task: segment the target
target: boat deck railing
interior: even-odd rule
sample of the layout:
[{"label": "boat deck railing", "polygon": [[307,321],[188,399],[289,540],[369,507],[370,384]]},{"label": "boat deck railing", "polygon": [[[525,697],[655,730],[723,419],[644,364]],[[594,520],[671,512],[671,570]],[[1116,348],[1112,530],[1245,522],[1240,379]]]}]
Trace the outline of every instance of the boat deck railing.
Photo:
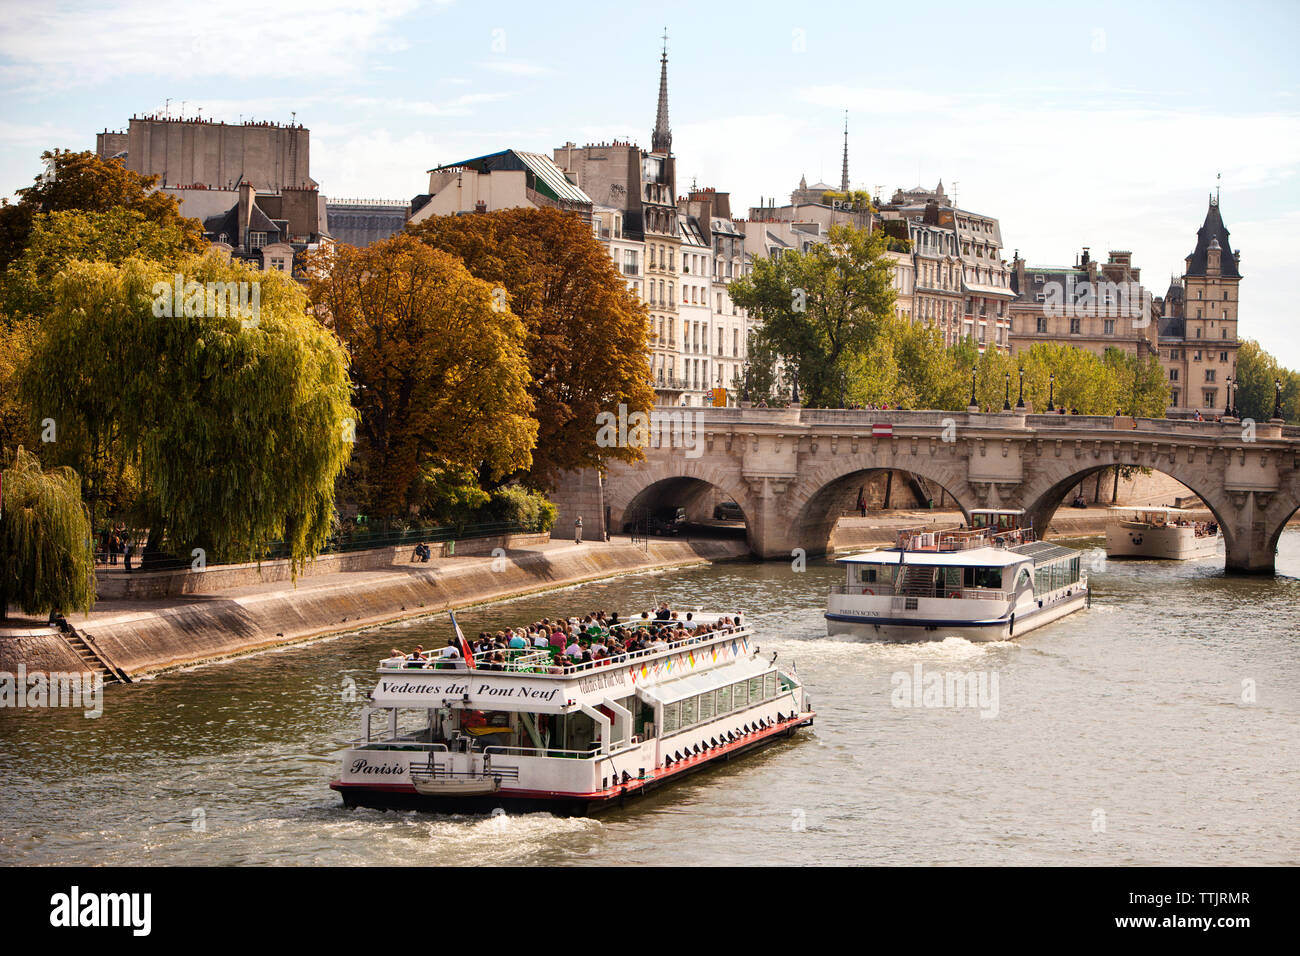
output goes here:
[{"label": "boat deck railing", "polygon": [[1003,590],[978,588],[945,589],[940,593],[940,589],[933,585],[919,585],[915,584],[898,587],[878,583],[863,585],[833,584],[829,593],[838,595],[961,599],[965,600],[976,599],[996,601],[1010,601],[1013,597],[1012,593]]},{"label": "boat deck railing", "polygon": [[900,530],[896,542],[896,548],[906,552],[957,552],[986,547],[1005,548],[1033,542],[1035,538],[1032,529],[1027,528],[998,531],[988,528],[938,530],[922,528]]},{"label": "boat deck railing", "polygon": [[[554,662],[561,652],[558,648],[528,648],[496,650],[474,653],[475,668],[493,673],[556,674],[568,676],[585,673],[598,668],[669,653],[722,637],[749,638],[753,630],[747,625],[729,628],[696,634],[662,647],[651,647],[638,651],[622,652],[587,662],[563,665]],[[381,669],[410,671],[415,670],[469,670],[463,661],[457,658],[435,658],[418,664],[405,657],[391,657],[380,662]],[[486,666],[497,653],[505,654],[506,660]],[[646,624],[672,624],[678,622],[662,622],[650,621]]]}]

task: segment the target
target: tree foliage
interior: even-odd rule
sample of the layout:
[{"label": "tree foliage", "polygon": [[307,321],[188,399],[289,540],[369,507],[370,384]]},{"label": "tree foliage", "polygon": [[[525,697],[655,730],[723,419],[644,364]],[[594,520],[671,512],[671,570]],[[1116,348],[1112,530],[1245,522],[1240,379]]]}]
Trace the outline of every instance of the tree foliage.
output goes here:
[{"label": "tree foliage", "polygon": [[[178,268],[188,282],[172,310],[159,309],[161,291],[174,288],[173,270],[133,259],[122,265],[74,263],[55,279],[53,305],[19,374],[20,391],[36,422],[52,421],[58,439],[45,447],[56,460],[94,473],[108,462],[128,463],[139,471],[136,525],[150,529],[146,558],[164,542],[174,554],[204,548],[210,560],[250,560],[260,556],[269,542],[283,540],[296,564],[315,554],[325,541],[332,522],[335,481],[351,453],[347,423],[352,417],[344,352],[335,337],[307,314],[305,295],[293,280],[277,272],[262,272],[209,255],[183,261]],[[252,318],[214,307],[209,283],[242,283],[259,290],[260,304]]]},{"label": "tree foliage", "polygon": [[633,463],[642,456],[636,447],[601,448],[596,442],[598,414],[626,406],[628,413],[649,411],[654,399],[648,362],[648,314],[589,228],[575,215],[548,208],[518,208],[479,215],[431,217],[411,229],[417,239],[460,258],[472,275],[506,292],[510,310],[523,320],[532,381],[530,387],[539,428],[531,468],[523,478],[532,488],[551,488],[561,471],[589,467],[601,468],[609,457]]},{"label": "tree foliage", "polygon": [[1282,414],[1285,421],[1293,424],[1300,423],[1300,373],[1283,367],[1274,357],[1253,340],[1244,340],[1238,350],[1235,376],[1236,384],[1234,403],[1244,418],[1251,418],[1257,421],[1267,421],[1273,417],[1276,401],[1276,382],[1282,386]]},{"label": "tree foliage", "polygon": [[762,323],[751,338],[751,343],[768,347],[796,372],[803,404],[813,407],[837,407],[845,400],[851,367],[857,358],[870,351],[894,314],[895,294],[885,235],[839,225],[830,228],[827,242],[813,245],[808,251],[790,250],[775,258],[757,259],[751,273],[734,281],[728,288],[732,301]]},{"label": "tree foliage", "polygon": [[90,522],[80,494],[80,478],[69,468],[43,469],[37,457],[18,447],[11,466],[3,471],[3,510],[0,514],[0,619],[9,601],[16,604],[27,614],[45,614],[51,611],[89,611],[95,600],[94,556]]},{"label": "tree foliage", "polygon": [[476,474],[491,482],[529,467],[538,429],[528,388],[530,380],[523,323],[494,294],[494,286],[471,275],[457,258],[403,234],[360,250],[344,246],[309,260],[310,294],[316,314],[339,335],[349,353],[359,415],[355,487],[364,508],[385,518],[401,517],[451,496],[468,504],[476,498],[466,487]]},{"label": "tree foliage", "polygon": [[105,211],[74,210],[40,213],[34,216],[26,247],[0,276],[0,313],[14,320],[29,316],[42,317],[51,307],[51,293],[53,277],[74,261],[122,263],[131,257],[173,265],[193,252],[193,242],[185,220],[176,217],[160,220],[148,218],[143,211],[116,205]]},{"label": "tree foliage", "polygon": [[28,245],[38,216],[43,213],[73,210],[102,213],[121,207],[135,212],[166,230],[177,229],[183,234],[188,251],[199,251],[204,245],[200,221],[180,216],[178,200],[157,188],[158,176],[141,176],[129,170],[120,159],[102,159],[90,151],[77,152],[56,149],[42,154],[48,172],[36,178],[33,185],[16,191],[20,201],[11,205],[6,199],[0,206],[0,270],[7,268]]}]

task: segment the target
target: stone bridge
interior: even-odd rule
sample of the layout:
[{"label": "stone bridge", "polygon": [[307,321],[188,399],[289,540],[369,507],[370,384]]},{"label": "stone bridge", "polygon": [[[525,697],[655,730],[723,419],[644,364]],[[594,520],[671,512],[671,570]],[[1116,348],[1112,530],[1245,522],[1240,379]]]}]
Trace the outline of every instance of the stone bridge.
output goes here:
[{"label": "stone bridge", "polygon": [[622,527],[623,517],[668,504],[699,508],[718,489],[735,500],[744,511],[750,547],[761,558],[788,558],[795,547],[811,555],[825,552],[837,518],[854,507],[864,475],[883,468],[905,471],[946,490],[965,514],[973,507],[1024,508],[1035,528],[1045,529],[1066,495],[1085,478],[1113,465],[1147,467],[1167,474],[1199,495],[1218,521],[1226,541],[1226,565],[1230,571],[1272,573],[1279,534],[1300,505],[1300,429],[1279,423],[1209,422],[1011,413],[791,409],[707,408],[656,412],[644,461],[636,465],[613,464],[604,480],[603,499],[612,530]]}]

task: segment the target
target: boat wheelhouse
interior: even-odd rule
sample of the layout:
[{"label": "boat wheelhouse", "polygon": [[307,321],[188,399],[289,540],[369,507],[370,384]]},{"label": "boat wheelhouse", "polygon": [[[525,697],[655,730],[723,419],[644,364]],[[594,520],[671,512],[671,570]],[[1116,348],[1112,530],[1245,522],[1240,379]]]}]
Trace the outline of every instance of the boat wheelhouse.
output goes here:
[{"label": "boat wheelhouse", "polygon": [[[380,663],[378,683],[362,712],[362,734],[343,754],[341,775],[331,785],[349,806],[470,812],[545,810],[565,815],[586,814],[621,804],[691,772],[769,744],[813,723],[814,713],[796,672],[777,667],[775,653],[762,654],[751,627],[739,616],[694,613],[697,621],[709,621],[682,637],[585,663],[568,664],[550,650],[533,648],[515,652],[502,664],[492,652],[473,654],[471,667],[463,660],[422,663],[396,657]],[[636,618],[617,626],[626,634],[670,623]]]},{"label": "boat wheelhouse", "polygon": [[1177,560],[1191,560],[1217,555],[1220,538],[1219,528],[1214,521],[1194,521],[1189,518],[1190,512],[1184,509],[1164,506],[1116,506],[1109,509],[1110,521],[1106,529],[1106,549],[1108,557]]},{"label": "boat wheelhouse", "polygon": [[884,640],[941,640],[952,636],[980,642],[1010,639],[1085,607],[1091,597],[1079,550],[1035,540],[1032,528],[1024,527],[1022,510],[984,509],[970,512],[970,528],[910,530],[901,532],[895,547],[854,554],[836,559],[845,569],[845,583],[833,586],[826,615],[828,633]]}]

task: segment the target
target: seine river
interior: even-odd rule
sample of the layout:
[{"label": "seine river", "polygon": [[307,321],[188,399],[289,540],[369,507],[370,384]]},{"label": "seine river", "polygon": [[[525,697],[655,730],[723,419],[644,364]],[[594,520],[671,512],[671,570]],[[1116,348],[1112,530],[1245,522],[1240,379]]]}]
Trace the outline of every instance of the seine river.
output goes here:
[{"label": "seine river", "polygon": [[[466,631],[594,608],[642,608],[655,599],[750,612],[764,648],[797,665],[819,711],[815,727],[754,756],[698,775],[621,810],[593,819],[561,819],[542,814],[479,818],[346,810],[328,787],[341,743],[357,734],[359,705],[343,699],[348,677],[367,690],[377,661],[392,646],[443,644],[448,628],[446,615],[196,668],[107,691],[104,716],[92,720],[63,710],[0,715],[0,864],[822,864],[1297,864],[1300,856],[1300,532],[1283,535],[1276,578],[1227,578],[1217,563],[1107,564],[1095,538],[1081,542],[1094,566],[1094,606],[1013,642],[975,645],[958,640],[903,646],[829,640],[823,628],[824,595],[839,571],[824,562],[799,573],[782,564],[734,564],[631,577],[465,611]],[[891,702],[895,685],[919,663],[923,673],[982,673],[997,686],[996,708],[903,707]]]}]

